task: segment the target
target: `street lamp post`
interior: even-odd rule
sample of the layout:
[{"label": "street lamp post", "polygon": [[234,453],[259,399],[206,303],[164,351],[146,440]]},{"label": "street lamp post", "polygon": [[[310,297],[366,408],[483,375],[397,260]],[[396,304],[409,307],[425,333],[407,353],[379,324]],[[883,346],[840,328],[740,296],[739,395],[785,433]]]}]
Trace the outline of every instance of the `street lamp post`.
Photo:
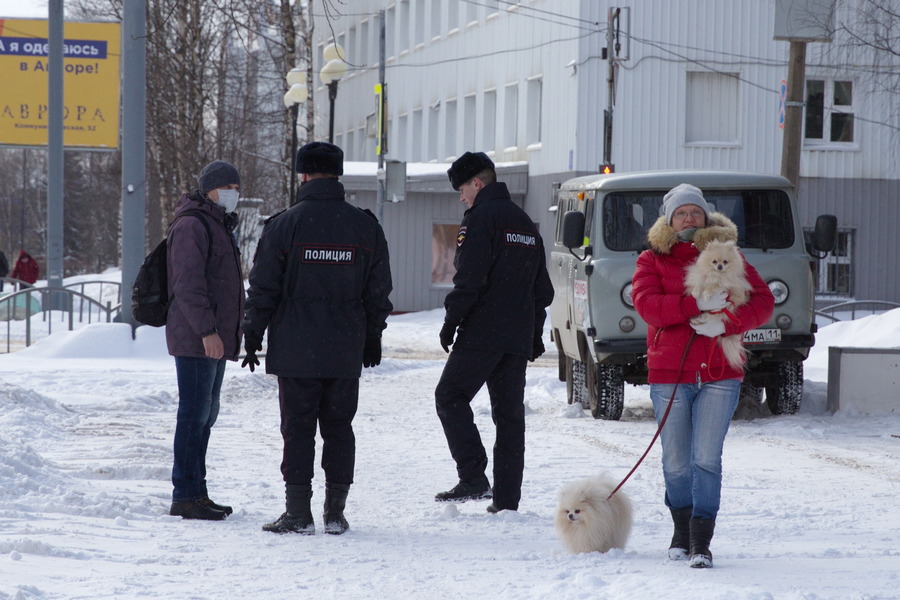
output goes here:
[{"label": "street lamp post", "polygon": [[335,101],[337,96],[338,84],[346,72],[347,67],[344,58],[345,55],[342,47],[333,43],[324,47],[323,52],[323,57],[326,62],[320,71],[320,79],[328,87],[330,108],[329,125],[329,143],[333,143],[334,137],[334,109]]},{"label": "street lamp post", "polygon": [[289,162],[290,176],[290,205],[294,204],[296,184],[296,171],[294,163],[297,151],[298,142],[297,125],[299,105],[308,99],[308,89],[306,85],[306,74],[304,70],[294,67],[287,73],[286,78],[288,89],[283,98],[284,106],[290,110],[292,121],[292,139],[291,154]]}]

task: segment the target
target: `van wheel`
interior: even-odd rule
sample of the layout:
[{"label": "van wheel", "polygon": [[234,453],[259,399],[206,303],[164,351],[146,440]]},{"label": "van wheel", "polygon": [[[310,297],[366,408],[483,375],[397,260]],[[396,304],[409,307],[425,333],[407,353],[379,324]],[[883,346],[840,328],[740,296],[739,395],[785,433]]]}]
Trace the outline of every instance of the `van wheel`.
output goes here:
[{"label": "van wheel", "polygon": [[584,408],[590,407],[586,386],[585,375],[585,363],[566,356],[566,382],[567,400],[568,404],[578,403]]},{"label": "van wheel", "polygon": [[799,409],[802,397],[803,379],[803,362],[781,362],[776,365],[774,376],[771,385],[766,385],[766,403],[773,415],[790,414],[795,414]]},{"label": "van wheel", "polygon": [[620,420],[624,406],[624,367],[620,365],[591,364],[588,382],[591,415],[596,419],[611,420]]}]

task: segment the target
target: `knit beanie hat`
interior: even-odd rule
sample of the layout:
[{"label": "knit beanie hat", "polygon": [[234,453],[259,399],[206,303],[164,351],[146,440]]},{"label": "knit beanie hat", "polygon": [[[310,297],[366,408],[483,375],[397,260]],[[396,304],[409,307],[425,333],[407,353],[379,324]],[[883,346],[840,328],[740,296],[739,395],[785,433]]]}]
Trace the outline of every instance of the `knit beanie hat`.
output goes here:
[{"label": "knit beanie hat", "polygon": [[704,211],[705,215],[705,223],[709,221],[710,210],[701,190],[691,184],[683,183],[673,188],[665,195],[661,211],[665,215],[667,224],[672,225],[672,215],[679,207],[687,205],[696,205]]},{"label": "knit beanie hat", "polygon": [[343,152],[341,148],[333,144],[325,142],[312,142],[303,146],[297,151],[295,165],[297,173],[310,174],[320,173],[338,176],[343,175]]},{"label": "knit beanie hat", "polygon": [[210,191],[229,185],[234,184],[240,185],[240,177],[237,169],[231,164],[222,160],[216,160],[203,167],[199,177],[200,193],[205,195]]},{"label": "knit beanie hat", "polygon": [[447,173],[452,186],[455,191],[459,191],[460,186],[464,184],[486,169],[494,169],[495,165],[485,153],[481,152],[466,152],[453,162]]}]

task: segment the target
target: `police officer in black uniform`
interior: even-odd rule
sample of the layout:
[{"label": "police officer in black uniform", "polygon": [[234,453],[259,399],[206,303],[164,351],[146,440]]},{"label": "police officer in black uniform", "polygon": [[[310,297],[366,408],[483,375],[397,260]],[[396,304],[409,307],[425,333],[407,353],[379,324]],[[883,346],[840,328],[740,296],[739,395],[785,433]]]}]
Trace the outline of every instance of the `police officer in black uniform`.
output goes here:
[{"label": "police officer in black uniform", "polygon": [[343,513],[354,472],[355,444],[352,420],[356,412],[361,368],[379,365],[381,358],[381,335],[393,306],[389,299],[392,285],[387,244],[381,227],[373,215],[345,202],[343,185],[337,179],[343,172],[343,152],[337,145],[314,141],[297,150],[296,167],[302,178],[296,205],[268,219],[260,239],[249,278],[250,285],[243,326],[247,356],[244,362],[252,368],[259,363],[255,353],[261,349],[264,331],[269,328],[265,372],[278,376],[282,434],[284,442],[282,472],[286,487],[286,510],[277,521],[264,525],[263,530],[280,533],[314,534],[315,528],[310,508],[317,423],[323,439],[322,464],[326,479],[324,525],[326,533],[341,534],[349,527]]},{"label": "police officer in black uniform", "polygon": [[[497,181],[493,162],[483,153],[466,152],[450,166],[448,174],[453,189],[460,192],[460,199],[467,207],[457,237],[454,288],[445,299],[445,321],[440,333],[441,346],[450,354],[435,392],[436,406],[457,469],[459,483],[450,490],[436,495],[437,502],[463,502],[467,500],[494,498],[487,511],[518,510],[524,466],[525,429],[524,394],[526,365],[545,352],[541,337],[546,314],[545,309],[552,300],[553,290],[546,267],[543,244],[535,224],[523,210],[512,202],[506,184]],[[474,422],[470,402],[485,382],[488,386],[493,421],[497,429],[493,457],[493,491],[486,475],[487,455]]]}]

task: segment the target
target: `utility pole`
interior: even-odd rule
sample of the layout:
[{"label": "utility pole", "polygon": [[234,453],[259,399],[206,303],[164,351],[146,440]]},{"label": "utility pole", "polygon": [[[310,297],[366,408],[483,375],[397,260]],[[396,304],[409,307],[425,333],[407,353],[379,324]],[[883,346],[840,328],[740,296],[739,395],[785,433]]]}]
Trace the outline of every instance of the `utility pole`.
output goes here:
[{"label": "utility pole", "polygon": [[604,113],[604,138],[603,159],[604,165],[612,165],[611,155],[612,149],[613,115],[615,100],[615,92],[616,82],[615,78],[616,64],[616,54],[614,46],[616,42],[616,34],[615,29],[618,25],[618,20],[621,8],[612,7],[608,8],[608,19],[606,37],[607,45],[605,51],[608,64],[608,106]]},{"label": "utility pole", "polygon": [[790,42],[787,81],[784,106],[784,129],[781,168],[781,174],[791,182],[795,188],[799,188],[800,178],[800,165],[803,136],[803,117],[805,82],[806,52],[808,42],[830,42],[834,31],[833,23],[834,19],[835,0],[775,0],[774,39]]},{"label": "utility pole", "polygon": [[789,55],[785,108],[783,144],[781,166],[781,175],[789,180],[796,188],[799,182],[801,150],[802,149],[804,93],[807,42],[800,40],[790,40]]},{"label": "utility pole", "polygon": [[132,286],[144,257],[146,192],[145,141],[146,103],[146,0],[129,0],[124,3],[122,30],[122,143],[121,196],[122,226],[121,252],[122,274],[122,306],[118,320],[136,326],[131,309]]}]

